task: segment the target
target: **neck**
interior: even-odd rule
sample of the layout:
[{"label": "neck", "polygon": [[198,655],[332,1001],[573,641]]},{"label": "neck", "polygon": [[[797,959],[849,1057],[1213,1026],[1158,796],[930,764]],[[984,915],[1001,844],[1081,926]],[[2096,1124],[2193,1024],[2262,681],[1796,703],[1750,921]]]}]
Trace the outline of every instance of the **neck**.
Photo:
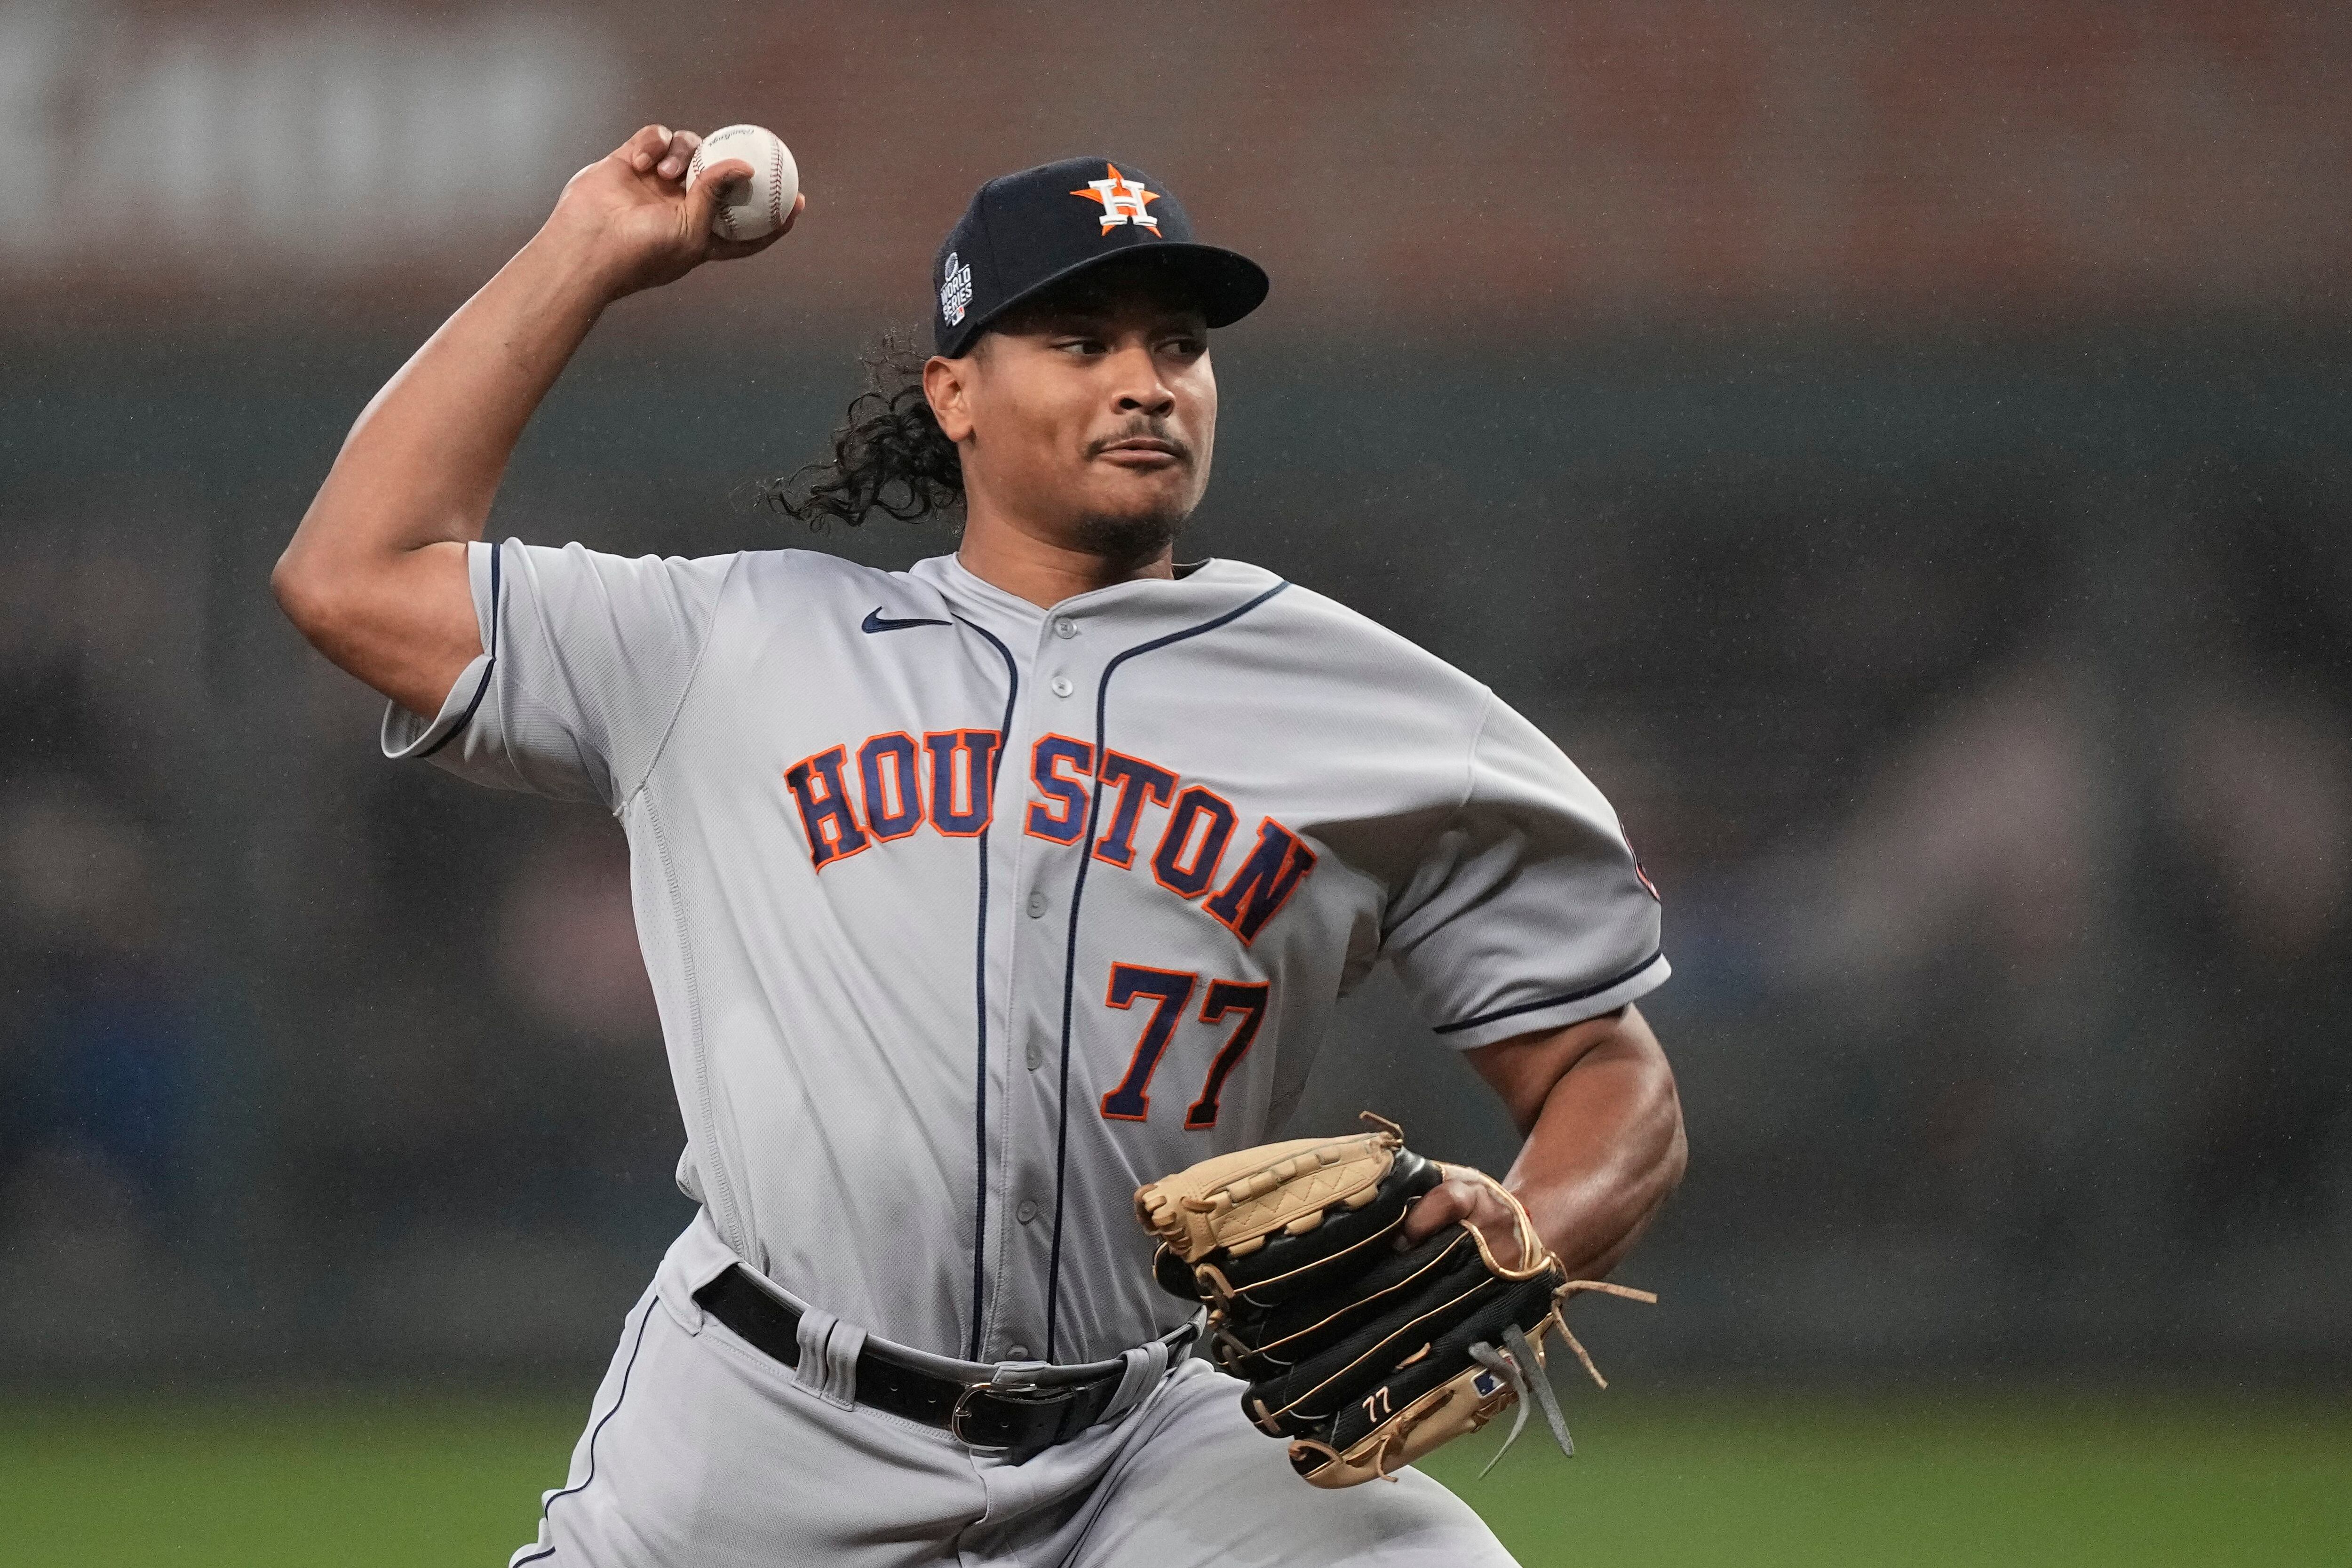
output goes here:
[{"label": "neck", "polygon": [[1140,561],[1107,555],[1053,542],[982,505],[971,505],[958,552],[959,563],[982,580],[1044,608],[1068,598],[1118,583],[1148,578],[1172,579],[1172,544],[1163,544],[1153,554]]}]

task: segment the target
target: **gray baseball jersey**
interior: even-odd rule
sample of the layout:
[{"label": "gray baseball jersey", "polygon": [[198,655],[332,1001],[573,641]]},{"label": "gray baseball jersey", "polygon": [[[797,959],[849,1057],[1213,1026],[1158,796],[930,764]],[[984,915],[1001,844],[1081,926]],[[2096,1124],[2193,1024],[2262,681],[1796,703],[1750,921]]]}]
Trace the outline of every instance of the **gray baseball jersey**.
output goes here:
[{"label": "gray baseball jersey", "polygon": [[940,557],[890,574],[806,551],[643,560],[514,543],[472,546],[471,580],[485,647],[430,723],[392,709],[383,744],[488,784],[604,804],[628,833],[635,912],[688,1137],[679,1179],[731,1247],[795,1295],[889,1341],[978,1361],[1104,1359],[1181,1321],[1187,1309],[1154,1287],[1131,1194],[1145,1180],[1271,1136],[1297,1100],[1337,1002],[1385,956],[1440,1038],[1469,1048],[1613,1010],[1664,980],[1657,904],[1605,799],[1543,735],[1477,682],[1333,601],[1232,560],[1087,593],[1043,611]]}]

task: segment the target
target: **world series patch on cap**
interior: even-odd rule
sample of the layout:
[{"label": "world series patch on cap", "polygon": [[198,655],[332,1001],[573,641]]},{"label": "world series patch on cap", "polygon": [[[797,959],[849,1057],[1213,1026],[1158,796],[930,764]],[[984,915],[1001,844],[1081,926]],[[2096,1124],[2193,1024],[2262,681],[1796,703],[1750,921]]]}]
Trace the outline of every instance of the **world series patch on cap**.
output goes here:
[{"label": "world series patch on cap", "polygon": [[982,184],[940,247],[935,261],[935,352],[950,358],[964,354],[986,326],[1008,309],[1063,280],[1118,257],[1146,250],[1194,288],[1210,328],[1221,328],[1243,318],[1263,302],[1270,286],[1265,270],[1237,252],[1197,241],[1183,205],[1160,184],[1134,163],[1091,157],[1056,161]]}]

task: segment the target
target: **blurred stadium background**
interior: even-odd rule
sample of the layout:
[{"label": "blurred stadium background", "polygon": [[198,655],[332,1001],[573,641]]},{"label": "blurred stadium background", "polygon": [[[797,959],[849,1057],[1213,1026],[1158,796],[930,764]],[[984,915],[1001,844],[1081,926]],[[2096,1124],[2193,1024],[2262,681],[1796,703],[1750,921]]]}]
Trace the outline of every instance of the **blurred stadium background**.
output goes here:
[{"label": "blurred stadium background", "polygon": [[[532,540],[687,553],[803,544],[898,565],[951,544],[887,520],[813,541],[745,496],[816,452],[880,329],[921,323],[929,251],[979,179],[1082,149],[1134,158],[1275,275],[1269,306],[1216,345],[1227,418],[1194,552],[1244,555],[1348,601],[1482,676],[1546,726],[1616,801],[1664,895],[1675,980],[1647,1005],[1680,1068],[1696,1156],[1688,1185],[1623,1275],[1664,1294],[1657,1311],[1591,1316],[1618,1392],[1557,1489],[1474,1489],[1531,1562],[2324,1563],[2352,1557],[2352,1058],[2344,1020],[2352,851],[2352,12],[2240,0],[2053,5],[1488,4],[320,6],[0,2],[0,1562],[294,1561],[364,1535],[358,1561],[486,1560],[529,1534],[625,1307],[688,1210],[669,1183],[679,1134],[608,822],[377,760],[374,699],[306,650],[268,602],[266,573],[365,398],[541,216],[564,176],[645,121],[769,124],[799,153],[812,210],[782,249],[615,309],[527,437],[492,526]],[[1501,1163],[1511,1140],[1473,1079],[1375,984],[1324,1051],[1299,1130],[1381,1108],[1434,1150]]]}]

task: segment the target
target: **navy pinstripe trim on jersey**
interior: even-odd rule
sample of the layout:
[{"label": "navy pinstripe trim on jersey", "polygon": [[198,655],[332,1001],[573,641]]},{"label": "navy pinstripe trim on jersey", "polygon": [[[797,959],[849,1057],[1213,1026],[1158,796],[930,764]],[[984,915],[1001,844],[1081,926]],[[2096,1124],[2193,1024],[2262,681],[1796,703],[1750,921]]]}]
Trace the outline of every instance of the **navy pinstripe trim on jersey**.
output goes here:
[{"label": "navy pinstripe trim on jersey", "polygon": [[1102,795],[1100,760],[1107,755],[1107,702],[1112,676],[1128,660],[1224,626],[1263,605],[1291,585],[1286,579],[1237,607],[1203,623],[1123,650],[1107,662],[1098,684],[1095,746],[1097,766],[1090,791],[1087,818],[1072,892],[1066,952],[1065,992],[1060,1031],[1060,1079],[1057,1098],[1057,1131],[1055,1167],[1054,1227],[1050,1245],[1045,1360],[1055,1359],[1057,1331],[1058,1269],[1063,1228],[1071,1035],[1075,997],[1075,970],[1083,891],[1097,829]]},{"label": "navy pinstripe trim on jersey", "polygon": [[[595,1440],[625,1402],[631,1376],[647,1328],[659,1303],[656,1292],[648,1290],[644,1301],[639,1324],[613,1406],[596,1423],[588,1438],[588,1472],[578,1486],[566,1488],[550,1494],[542,1507],[543,1524],[554,1501],[583,1490],[595,1479]],[[553,1556],[555,1547],[550,1544],[528,1555],[518,1555],[510,1561],[509,1568],[516,1568]]]},{"label": "navy pinstripe trim on jersey", "polygon": [[490,572],[490,601],[489,635],[486,650],[488,657],[482,678],[459,720],[447,732],[417,755],[418,760],[431,757],[467,727],[485,697],[494,673],[500,605],[500,563],[503,547],[494,544]]},{"label": "navy pinstripe trim on jersey", "polygon": [[1507,1018],[1580,1001],[1613,989],[1636,978],[1661,961],[1664,955],[1661,948],[1630,969],[1608,980],[1580,990],[1496,1010],[1467,1019],[1435,1026],[1433,1032],[1441,1036],[1455,1033]]},{"label": "navy pinstripe trim on jersey", "polygon": [[984,1247],[988,1187],[986,1089],[989,1070],[987,972],[989,878],[989,826],[992,825],[997,785],[1014,716],[1018,692],[1017,664],[1004,644],[987,630],[959,616],[955,619],[984,637],[1003,658],[1008,678],[1008,696],[991,766],[988,819],[978,834],[978,888],[975,931],[976,1049],[974,1113],[975,1189],[971,1314],[966,1360],[977,1362],[981,1355],[984,1291]]}]

